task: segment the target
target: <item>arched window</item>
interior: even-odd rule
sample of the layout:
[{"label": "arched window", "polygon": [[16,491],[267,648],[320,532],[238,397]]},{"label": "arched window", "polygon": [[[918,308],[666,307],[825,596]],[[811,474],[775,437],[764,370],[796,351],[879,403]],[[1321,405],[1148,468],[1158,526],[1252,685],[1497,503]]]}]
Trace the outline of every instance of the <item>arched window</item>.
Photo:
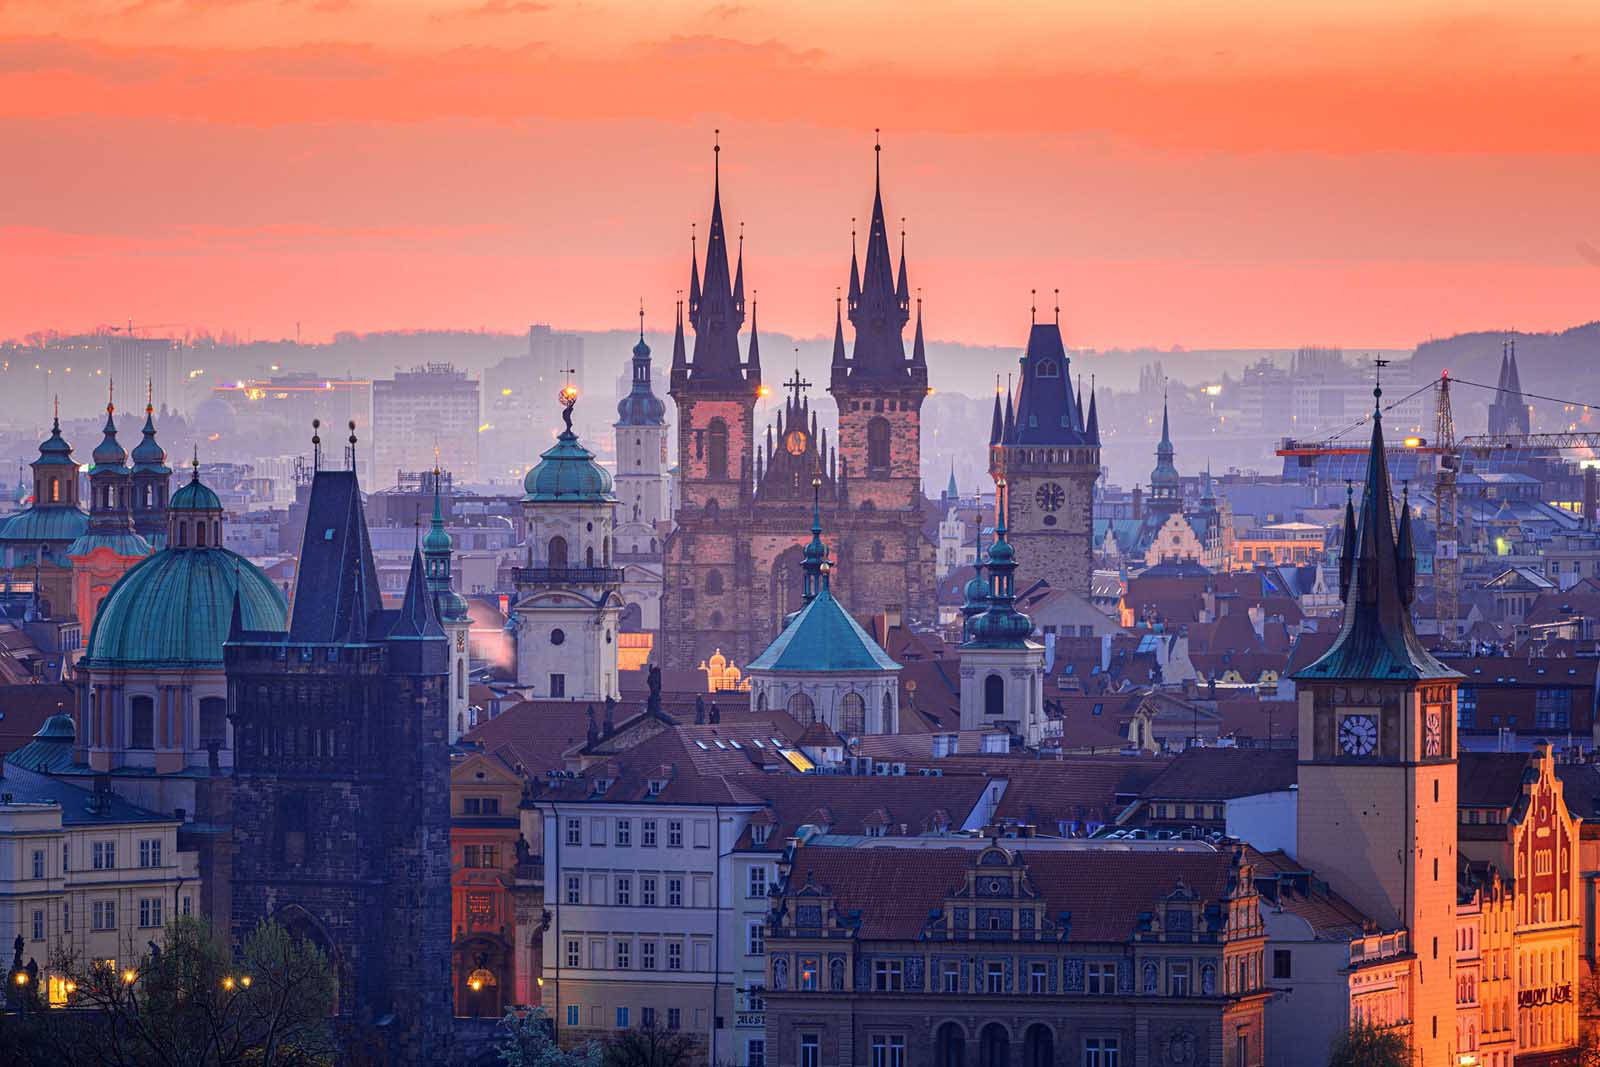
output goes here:
[{"label": "arched window", "polygon": [[724,588],[723,577],[719,569],[713,569],[708,572],[705,582],[705,592],[709,595],[718,595],[722,593]]},{"label": "arched window", "polygon": [[886,475],[890,464],[890,450],[891,428],[889,421],[881,417],[875,417],[869,421],[867,428],[867,465],[869,475]]},{"label": "arched window", "polygon": [[129,749],[153,749],[154,731],[154,700],[148,696],[134,696],[130,702],[129,725]]},{"label": "arched window", "polygon": [[595,565],[594,550],[593,545],[588,545],[585,550],[585,566],[590,569],[593,569]]},{"label": "arched window", "polygon": [[882,719],[879,725],[880,732],[887,733],[897,733],[896,726],[894,719],[894,701],[891,693],[885,692],[883,696],[882,707]]},{"label": "arched window", "polygon": [[757,712],[766,712],[768,709],[768,698],[766,690],[764,689],[758,692],[756,707]]},{"label": "arched window", "polygon": [[456,664],[456,699],[461,700],[466,699],[466,688],[465,659],[459,659]]},{"label": "arched window", "polygon": [[563,569],[567,567],[567,559],[568,547],[565,538],[558,535],[550,538],[547,547],[547,566],[552,569]]},{"label": "arched window", "polygon": [[842,699],[839,730],[848,737],[859,737],[865,733],[865,704],[863,699],[858,693],[850,692]]},{"label": "arched window", "polygon": [[1049,1027],[1042,1023],[1035,1023],[1028,1028],[1025,1035],[1023,1067],[1054,1067],[1055,1061],[1053,1051],[1053,1036]]},{"label": "arched window", "polygon": [[187,523],[179,522],[177,526],[177,543],[179,547],[187,547]]},{"label": "arched window", "polygon": [[207,541],[206,534],[206,525],[204,522],[196,523],[196,547],[205,547]]},{"label": "arched window", "polygon": [[964,1067],[965,1059],[965,1035],[958,1023],[946,1022],[937,1030],[936,1046],[937,1067]]},{"label": "arched window", "polygon": [[60,501],[60,483],[58,478],[52,477],[49,483],[49,500],[53,503]]},{"label": "arched window", "polygon": [[708,426],[707,477],[714,480],[725,480],[728,476],[728,431],[726,422],[720,418],[713,418]]},{"label": "arched window", "polygon": [[1059,371],[1058,366],[1054,360],[1045,359],[1038,364],[1037,376],[1041,378],[1055,378],[1059,377]]},{"label": "arched window", "polygon": [[787,702],[787,711],[794,720],[802,725],[809,725],[815,721],[815,706],[810,696],[802,692],[796,692],[790,696]]},{"label": "arched window", "polygon": [[221,697],[204,697],[199,702],[199,736],[202,749],[210,741],[216,741],[222,749],[228,747],[227,736],[226,699]]},{"label": "arched window", "polygon": [[980,1033],[979,1067],[1010,1067],[1009,1035],[1003,1024],[991,1023],[984,1027]]},{"label": "arched window", "polygon": [[984,715],[995,716],[1003,714],[1004,710],[1005,687],[1003,678],[998,673],[990,673],[984,680]]}]

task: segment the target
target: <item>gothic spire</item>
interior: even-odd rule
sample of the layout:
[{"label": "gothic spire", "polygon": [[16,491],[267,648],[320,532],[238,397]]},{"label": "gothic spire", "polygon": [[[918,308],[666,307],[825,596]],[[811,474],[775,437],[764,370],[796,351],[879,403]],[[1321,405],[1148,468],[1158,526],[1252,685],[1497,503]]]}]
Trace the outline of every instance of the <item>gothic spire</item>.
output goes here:
[{"label": "gothic spire", "polygon": [[703,277],[692,268],[689,316],[695,335],[693,358],[689,368],[689,382],[725,386],[742,383],[737,336],[744,319],[742,257],[737,291],[730,277],[728,248],[720,195],[720,142],[714,145],[714,191]]},{"label": "gothic spire", "polygon": [[[927,369],[927,365],[922,316],[922,302],[919,290],[916,306],[916,323],[912,359],[913,374],[920,373],[925,380]],[[904,265],[902,259],[902,283],[904,280]]]},{"label": "gothic spire", "polygon": [[906,240],[904,227],[902,225],[900,255],[896,286],[896,302],[903,307],[908,307],[910,300],[906,259]]},{"label": "gothic spire", "polygon": [[752,300],[750,322],[751,328],[745,372],[746,380],[754,387],[759,389],[761,381],[761,368],[756,317],[756,304]]},{"label": "gothic spire", "polygon": [[1415,589],[1415,558],[1409,497],[1409,485],[1403,486],[1403,494],[1396,546],[1399,593],[1402,601],[1409,608],[1414,599]]},{"label": "gothic spire", "polygon": [[1353,571],[1354,560],[1357,549],[1357,529],[1353,498],[1353,484],[1347,483],[1347,500],[1340,557],[1339,574],[1339,585],[1341,602],[1347,598]]},{"label": "gothic spire", "polygon": [[743,259],[743,223],[741,223],[738,240],[737,263],[733,288],[733,300],[736,310],[742,313],[745,306],[745,293]]},{"label": "gothic spire", "polygon": [[997,480],[995,538],[988,551],[988,610],[971,622],[972,642],[992,647],[1022,647],[1032,631],[1032,621],[1028,616],[1015,610],[1014,574],[1016,567],[1014,552],[1006,537],[1009,506],[1009,489],[1006,479]]},{"label": "gothic spire", "polygon": [[676,304],[676,321],[670,372],[670,383],[674,389],[678,387],[687,376],[687,359],[684,330],[683,302],[680,298]]},{"label": "gothic spire", "polygon": [[889,247],[881,187],[881,144],[875,144],[874,198],[864,259],[857,284],[854,254],[852,261],[852,289],[860,287],[850,305],[850,315],[855,331],[855,343],[852,361],[852,376],[883,380],[907,375],[903,330],[909,320],[909,292],[902,298],[896,283],[894,264]]},{"label": "gothic spire", "polygon": [[1004,424],[1001,405],[1001,387],[997,376],[991,427],[990,446],[1001,444],[1004,432]]},{"label": "gothic spire", "polygon": [[1013,435],[1015,424],[1011,385],[1008,378],[1006,394],[1002,434],[1005,440],[1010,440]]},{"label": "gothic spire", "polygon": [[1164,393],[1163,400],[1163,412],[1162,435],[1158,445],[1157,453],[1158,457],[1164,456],[1171,458],[1174,453],[1174,448],[1170,435],[1167,397]]},{"label": "gothic spire", "polygon": [[1096,401],[1096,392],[1093,375],[1091,381],[1089,407],[1086,425],[1086,436],[1091,444],[1096,445],[1100,444],[1099,428]]},{"label": "gothic spire", "polygon": [[860,274],[856,246],[856,232],[853,219],[852,219],[851,242],[851,261],[848,297],[852,313],[860,300],[861,292]]},{"label": "gothic spire", "polygon": [[839,300],[836,296],[836,326],[831,365],[832,377],[836,383],[848,374],[848,364],[845,345],[842,330],[842,312]]}]

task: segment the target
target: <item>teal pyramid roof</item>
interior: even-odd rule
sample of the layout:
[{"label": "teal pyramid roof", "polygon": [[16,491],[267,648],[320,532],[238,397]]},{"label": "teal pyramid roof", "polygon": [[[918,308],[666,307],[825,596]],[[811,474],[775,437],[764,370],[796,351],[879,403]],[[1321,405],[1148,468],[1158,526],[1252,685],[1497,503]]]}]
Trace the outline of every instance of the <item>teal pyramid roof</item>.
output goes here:
[{"label": "teal pyramid roof", "polygon": [[747,670],[854,673],[880,671],[898,671],[900,667],[842,607],[825,583],[821,590],[789,623],[765,651],[748,665]]}]

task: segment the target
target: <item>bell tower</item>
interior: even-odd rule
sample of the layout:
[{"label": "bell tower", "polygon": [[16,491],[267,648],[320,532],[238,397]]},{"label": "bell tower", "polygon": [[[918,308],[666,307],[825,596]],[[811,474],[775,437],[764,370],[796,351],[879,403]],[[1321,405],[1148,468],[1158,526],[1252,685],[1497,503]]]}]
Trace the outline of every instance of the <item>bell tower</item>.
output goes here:
[{"label": "bell tower", "polygon": [[1393,515],[1380,412],[1376,408],[1359,519],[1348,501],[1339,585],[1344,607],[1342,627],[1330,651],[1295,675],[1299,704],[1299,737],[1297,859],[1388,930],[1406,929],[1415,958],[1411,992],[1412,1044],[1422,1064],[1454,1062],[1455,1000],[1453,973],[1457,854],[1456,673],[1433,657],[1418,640],[1410,614],[1417,584],[1409,502],[1403,498],[1397,528]]},{"label": "bell tower", "polygon": [[[903,333],[910,320],[911,304],[903,233],[897,274],[892,264],[881,192],[881,166],[875,161],[875,190],[864,265],[858,265],[853,236],[847,314],[855,335],[852,354],[846,358],[841,324],[837,324],[829,388],[837,403],[840,474],[848,486],[848,502],[853,507],[869,501],[877,510],[904,510],[921,506],[920,407],[928,392],[928,377],[919,298],[913,353],[907,359]],[[881,145],[875,145],[875,159],[881,162]]]}]

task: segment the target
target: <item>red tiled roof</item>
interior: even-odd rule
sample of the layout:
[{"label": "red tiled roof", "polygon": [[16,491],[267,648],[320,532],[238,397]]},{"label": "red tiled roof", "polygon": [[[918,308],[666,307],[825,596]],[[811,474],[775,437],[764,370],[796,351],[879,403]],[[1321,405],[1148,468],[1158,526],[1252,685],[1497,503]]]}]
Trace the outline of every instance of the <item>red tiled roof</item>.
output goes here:
[{"label": "red tiled roof", "polygon": [[819,808],[824,809],[831,822],[822,829],[835,834],[864,834],[869,825],[883,825],[885,836],[917,836],[938,830],[933,817],[943,815],[948,830],[959,830],[991,784],[981,777],[893,777],[828,775],[770,776],[740,781],[741,785],[768,804],[775,817],[774,829],[763,847],[769,850],[782,850],[801,825],[811,822]]},{"label": "red tiled roof", "polygon": [[995,815],[997,821],[1037,826],[1042,834],[1059,833],[1059,822],[1110,822],[1172,762],[1168,759],[1120,757],[1064,757],[1060,759],[1014,761],[994,772],[1008,781]]},{"label": "red tiled roof", "polygon": [[[1034,889],[1042,895],[1048,916],[1054,921],[1063,913],[1070,913],[1069,942],[1122,942],[1132,938],[1142,913],[1155,913],[1180,884],[1209,902],[1227,893],[1233,857],[1225,852],[1160,850],[1134,851],[1089,847],[1078,850],[1021,850]],[[861,911],[861,940],[914,940],[920,935],[931,911],[941,907],[946,896],[961,888],[979,853],[977,849],[940,849],[852,848],[804,846],[796,851],[788,890],[796,891],[808,878],[833,897],[839,913]]]},{"label": "red tiled roof", "polygon": [[1305,921],[1319,940],[1348,940],[1376,927],[1375,923],[1346,899],[1340,896],[1281,850],[1265,853],[1247,847],[1247,857],[1253,868],[1254,879],[1262,894],[1262,906],[1265,911],[1276,907]]},{"label": "red tiled roof", "polygon": [[564,753],[585,742],[588,720],[588,705],[572,701],[523,701],[508,708],[500,715],[481,723],[462,737],[464,741],[480,743],[487,750],[509,749],[515,760],[526,768],[530,777],[542,776],[546,771],[564,768]]}]

